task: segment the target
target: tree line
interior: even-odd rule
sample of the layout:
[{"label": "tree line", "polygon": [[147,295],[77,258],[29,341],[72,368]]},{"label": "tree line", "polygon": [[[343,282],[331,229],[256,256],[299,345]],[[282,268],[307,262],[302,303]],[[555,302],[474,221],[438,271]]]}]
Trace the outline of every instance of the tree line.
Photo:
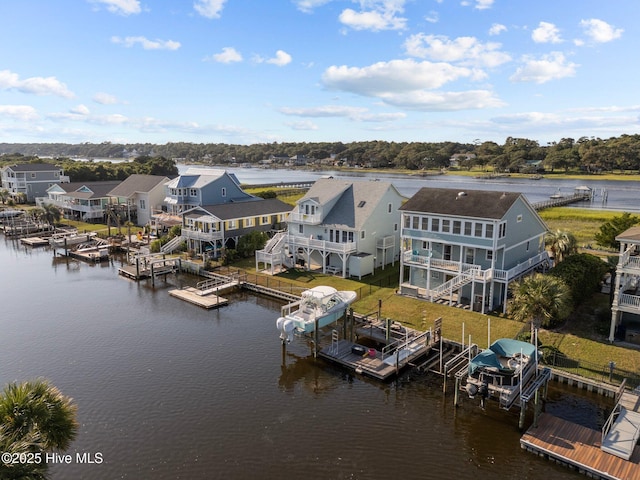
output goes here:
[{"label": "tree line", "polygon": [[0,143],[0,161],[3,156],[17,154],[34,157],[52,157],[56,159],[71,159],[75,157],[96,158],[120,158],[133,155],[137,157],[170,159],[176,161],[211,164],[247,163],[254,164],[273,157],[280,159],[300,155],[318,162],[330,159],[332,163],[363,167],[417,170],[435,170],[449,167],[452,156],[459,153],[458,169],[484,168],[507,172],[563,171],[578,170],[595,173],[606,171],[640,171],[640,134],[624,135],[607,139],[584,137],[577,139],[565,138],[543,145],[533,139],[508,137],[503,144],[477,140],[472,143],[446,142],[409,142],[365,141],[345,143],[341,142],[277,142],[246,145],[176,142],[160,145],[147,143],[125,144],[107,142],[99,143],[65,144],[61,143],[37,144]]}]

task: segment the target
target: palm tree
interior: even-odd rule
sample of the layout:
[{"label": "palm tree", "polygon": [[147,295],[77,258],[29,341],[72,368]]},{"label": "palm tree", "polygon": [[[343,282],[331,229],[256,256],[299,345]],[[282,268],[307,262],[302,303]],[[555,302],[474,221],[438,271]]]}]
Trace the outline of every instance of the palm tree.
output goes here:
[{"label": "palm tree", "polygon": [[572,309],[571,296],[570,291],[566,284],[559,278],[538,273],[514,283],[511,288],[512,294],[512,299],[509,304],[510,315],[516,320],[523,322],[531,322],[533,328],[548,327],[568,317]]},{"label": "palm tree", "polygon": [[39,379],[20,383],[15,382],[8,384],[0,395],[0,451],[18,454],[33,454],[35,458],[40,458],[41,462],[29,463],[22,462],[14,463],[0,462],[0,479],[43,480],[47,478],[47,467],[44,457],[47,452],[67,449],[75,437],[78,429],[76,418],[77,407],[70,398],[65,396],[54,386],[46,380]]},{"label": "palm tree", "polygon": [[59,222],[62,216],[61,211],[54,205],[46,203],[42,204],[43,216],[44,220],[51,226],[55,226],[55,224]]},{"label": "palm tree", "polygon": [[567,256],[577,252],[577,241],[575,236],[570,232],[558,229],[558,230],[548,233],[545,238],[545,245],[549,247],[554,258],[556,265],[562,261]]}]

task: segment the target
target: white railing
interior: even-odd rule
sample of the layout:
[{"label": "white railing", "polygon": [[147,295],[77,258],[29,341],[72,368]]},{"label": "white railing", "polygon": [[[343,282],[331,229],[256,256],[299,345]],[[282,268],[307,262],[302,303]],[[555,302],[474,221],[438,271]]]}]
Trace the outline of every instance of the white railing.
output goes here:
[{"label": "white railing", "polygon": [[176,236],[164,245],[161,248],[161,252],[164,253],[170,253],[174,251],[183,241],[183,238],[180,236]]},{"label": "white railing", "polygon": [[529,270],[536,267],[544,262],[549,260],[548,252],[544,251],[534,257],[532,257],[526,261],[506,271],[506,280],[510,280]]},{"label": "white railing", "polygon": [[640,310],[640,296],[623,293],[619,295],[618,306],[635,308]]},{"label": "white railing", "polygon": [[322,217],[319,213],[313,214],[304,214],[297,212],[291,212],[289,215],[289,221],[293,222],[297,222],[311,224],[318,224],[322,222]]},{"label": "white railing", "polygon": [[356,244],[355,242],[338,243],[298,236],[289,234],[288,239],[288,243],[294,248],[310,248],[323,251],[339,253],[352,253],[357,251]]},{"label": "white railing", "polygon": [[441,285],[430,291],[431,302],[438,299],[451,291],[456,290],[472,281],[474,278],[474,274],[479,271],[479,267],[465,271]]},{"label": "white railing", "polygon": [[223,233],[219,231],[204,232],[196,230],[193,230],[182,228],[181,235],[186,238],[195,240],[204,241],[214,241],[223,239]]},{"label": "white railing", "polygon": [[640,270],[640,257],[635,250],[635,246],[626,251],[620,256],[619,263],[620,266],[626,269],[633,269]]}]

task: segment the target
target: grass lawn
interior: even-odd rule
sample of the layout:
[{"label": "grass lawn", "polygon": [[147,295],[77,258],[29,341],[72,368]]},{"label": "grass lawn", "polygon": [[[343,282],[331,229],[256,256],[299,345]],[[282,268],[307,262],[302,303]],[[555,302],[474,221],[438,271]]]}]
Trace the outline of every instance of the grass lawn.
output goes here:
[{"label": "grass lawn", "polygon": [[[576,237],[579,247],[584,247],[589,244],[594,248],[602,248],[597,246],[595,239],[595,234],[599,232],[600,226],[604,223],[610,221],[613,217],[620,216],[622,212],[560,207],[541,210],[539,213],[540,217],[545,221],[551,231],[560,230],[565,230],[570,232]],[[618,252],[611,252],[608,254],[615,254]]]}]

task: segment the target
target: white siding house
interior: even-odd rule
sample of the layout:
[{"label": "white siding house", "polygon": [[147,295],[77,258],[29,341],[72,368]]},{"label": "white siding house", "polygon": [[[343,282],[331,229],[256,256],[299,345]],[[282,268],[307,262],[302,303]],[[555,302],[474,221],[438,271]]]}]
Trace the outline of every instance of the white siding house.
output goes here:
[{"label": "white siding house", "polygon": [[617,339],[633,343],[640,344],[640,226],[634,226],[617,236],[616,240],[620,243],[620,253],[615,277],[614,296],[612,306],[612,315],[609,338],[612,342]]}]

